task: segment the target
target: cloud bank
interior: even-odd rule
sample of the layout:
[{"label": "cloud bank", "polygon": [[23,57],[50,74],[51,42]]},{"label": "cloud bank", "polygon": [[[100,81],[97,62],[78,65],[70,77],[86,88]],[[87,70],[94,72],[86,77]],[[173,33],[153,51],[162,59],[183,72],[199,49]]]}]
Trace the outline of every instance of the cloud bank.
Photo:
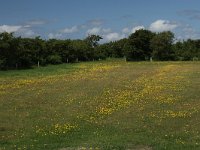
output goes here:
[{"label": "cloud bank", "polygon": [[178,27],[178,24],[171,22],[167,20],[158,20],[154,22],[150,25],[149,29],[152,31],[156,32],[171,31]]},{"label": "cloud bank", "polygon": [[[196,38],[194,39],[200,38],[200,32],[191,26],[183,22],[177,22],[161,19],[156,20],[149,24],[145,25],[139,24],[141,25],[133,26],[126,26],[120,29],[120,28],[117,29],[113,28],[105,27],[104,20],[96,19],[94,19],[87,21],[83,24],[78,24],[71,26],[67,26],[64,28],[59,29],[47,32],[43,34],[39,34],[36,32],[43,32],[43,31],[47,24],[48,23],[43,20],[39,20],[35,19],[37,20],[27,21],[26,23],[19,25],[8,25],[6,24],[0,25],[0,33],[4,32],[8,32],[9,33],[14,32],[15,35],[25,37],[34,37],[40,35],[47,38],[48,39],[59,38],[57,39],[74,38],[84,38],[89,35],[94,34],[99,35],[103,37],[103,42],[107,42],[119,40],[123,38],[127,38],[130,34],[135,33],[135,31],[142,29],[146,29],[154,32],[173,31],[178,39],[179,39]],[[188,11],[181,12],[185,15],[191,16],[195,14],[199,14],[200,12],[200,11]]]},{"label": "cloud bank", "polygon": [[62,30],[61,29],[61,33],[71,34],[79,31],[78,27],[76,26],[74,26],[70,28],[66,28]]},{"label": "cloud bank", "polygon": [[0,28],[0,33],[5,32],[12,33],[10,32],[15,32],[19,31],[22,27],[23,26],[15,26],[5,25],[1,25]]}]

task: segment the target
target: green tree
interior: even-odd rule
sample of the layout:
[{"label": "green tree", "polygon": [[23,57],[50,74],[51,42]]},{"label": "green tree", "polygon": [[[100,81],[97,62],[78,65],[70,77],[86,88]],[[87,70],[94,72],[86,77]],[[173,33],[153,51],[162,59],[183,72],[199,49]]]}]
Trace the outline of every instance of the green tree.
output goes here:
[{"label": "green tree", "polygon": [[132,56],[132,60],[149,60],[150,56],[151,58],[152,50],[150,46],[150,42],[155,35],[156,34],[148,30],[140,29],[142,30],[138,30],[134,33],[129,36],[129,44],[127,44],[132,46],[128,46],[132,48],[133,49],[128,51],[131,52],[131,50],[133,54],[130,56]]},{"label": "green tree", "polygon": [[93,49],[94,48],[91,48],[88,44],[88,43],[83,40],[73,40],[70,44],[70,59],[73,63],[73,61],[79,62],[77,61],[83,61],[92,60],[94,56]]},{"label": "green tree", "polygon": [[39,68],[40,64],[45,64],[46,62],[46,56],[45,58],[46,50],[46,42],[43,40],[38,36],[39,37],[34,37],[36,38],[32,39],[32,47],[31,47],[34,52],[34,59],[35,65],[36,63]]},{"label": "green tree", "polygon": [[62,61],[62,62],[67,63],[69,62],[70,52],[70,46],[71,40],[61,40],[52,39],[48,40],[46,45],[47,47],[48,55],[52,55],[51,56],[55,55],[59,55],[61,57]]},{"label": "green tree", "polygon": [[33,64],[33,59],[32,61],[33,57],[33,51],[32,53],[30,49],[29,49],[27,44],[28,44],[26,39],[20,38],[22,37],[18,37],[14,39],[12,43],[12,49],[15,49],[15,65],[16,69],[21,68],[30,68]]},{"label": "green tree", "polygon": [[12,49],[12,44],[14,37],[13,38],[13,33],[10,33],[4,32],[0,34],[0,64],[2,69],[6,69],[14,67],[15,61],[15,49]]},{"label": "green tree", "polygon": [[166,32],[162,32],[157,34],[152,38],[151,43],[150,45],[153,51],[153,53],[152,54],[154,59],[159,60],[173,60],[175,59],[175,55],[173,49],[172,50],[172,46],[174,39],[174,34],[172,32],[168,31]]},{"label": "green tree", "polygon": [[98,42],[102,39],[104,39],[99,35],[88,35],[88,38],[87,36],[85,40],[91,47],[95,48],[94,47],[98,46]]},{"label": "green tree", "polygon": [[132,46],[134,45],[131,45],[129,41],[124,45],[123,50],[125,55],[126,61],[138,60],[136,59],[138,54],[134,52],[136,52],[135,47]]}]

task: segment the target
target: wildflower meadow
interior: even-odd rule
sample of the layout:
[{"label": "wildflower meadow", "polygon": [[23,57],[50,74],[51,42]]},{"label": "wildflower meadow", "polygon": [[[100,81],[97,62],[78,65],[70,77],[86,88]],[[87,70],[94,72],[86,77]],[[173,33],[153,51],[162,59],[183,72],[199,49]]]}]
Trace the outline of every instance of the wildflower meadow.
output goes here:
[{"label": "wildflower meadow", "polygon": [[0,71],[0,150],[15,149],[19,150],[56,149],[60,150],[77,149],[82,150],[89,149],[93,150],[110,149],[137,149],[141,150],[162,149],[179,149],[184,150],[200,149],[200,62],[126,62],[121,59],[114,59],[105,61],[89,62],[42,67],[28,70]]}]

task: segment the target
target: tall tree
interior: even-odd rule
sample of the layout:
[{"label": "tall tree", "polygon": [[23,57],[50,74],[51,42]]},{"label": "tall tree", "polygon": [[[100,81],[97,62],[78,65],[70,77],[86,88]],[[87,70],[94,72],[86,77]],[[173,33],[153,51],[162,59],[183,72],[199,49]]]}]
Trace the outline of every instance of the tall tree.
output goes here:
[{"label": "tall tree", "polygon": [[38,68],[40,65],[41,64],[46,61],[46,58],[44,58],[46,49],[46,42],[43,40],[38,36],[39,37],[34,37],[36,38],[31,41],[33,41],[33,45],[32,46],[34,47],[32,47],[34,51],[35,57],[34,56],[35,62],[36,63],[37,63]]},{"label": "tall tree", "polygon": [[85,40],[91,47],[95,48],[94,47],[98,46],[98,42],[102,39],[104,39],[99,35],[88,35],[88,38],[87,36]]},{"label": "tall tree", "polygon": [[12,33],[11,33],[4,32],[0,34],[0,62],[1,68],[6,69],[14,67],[15,61],[15,49],[12,49],[12,45],[11,47],[14,38]]},{"label": "tall tree", "polygon": [[174,52],[172,48],[172,46],[174,39],[174,34],[172,32],[168,31],[166,32],[162,32],[157,34],[152,38],[151,43],[151,48],[153,49],[153,53],[152,54],[154,59],[159,60],[174,60],[175,56]]},{"label": "tall tree", "polygon": [[151,47],[150,46],[150,42],[151,40],[155,35],[156,34],[148,30],[140,29],[142,30],[138,30],[134,33],[130,35],[129,40],[129,46],[130,44],[133,49],[132,48],[132,52],[135,54],[131,55],[134,57],[131,59],[136,60],[147,60],[151,57],[152,51]]}]

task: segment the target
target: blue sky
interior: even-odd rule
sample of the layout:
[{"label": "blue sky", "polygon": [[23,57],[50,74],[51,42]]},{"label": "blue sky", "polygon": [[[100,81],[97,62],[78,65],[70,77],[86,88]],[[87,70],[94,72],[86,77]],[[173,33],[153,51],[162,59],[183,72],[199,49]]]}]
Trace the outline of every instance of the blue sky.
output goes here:
[{"label": "blue sky", "polygon": [[200,0],[0,0],[1,3],[0,8],[0,32],[15,32],[16,36],[31,37],[40,36],[46,39],[53,38],[57,38],[61,39],[70,38],[74,39],[79,38],[84,38],[89,34],[98,34],[104,37],[104,41],[111,41],[120,39],[126,37],[137,30],[143,28],[156,32],[160,32],[169,30],[174,32],[177,39],[185,39],[190,38],[195,39],[200,38]]}]

